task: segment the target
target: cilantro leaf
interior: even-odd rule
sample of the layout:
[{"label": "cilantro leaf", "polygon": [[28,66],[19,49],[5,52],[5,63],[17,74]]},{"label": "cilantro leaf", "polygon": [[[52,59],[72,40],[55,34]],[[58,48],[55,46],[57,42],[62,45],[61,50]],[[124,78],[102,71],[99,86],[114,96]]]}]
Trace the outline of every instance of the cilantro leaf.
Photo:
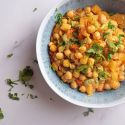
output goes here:
[{"label": "cilantro leaf", "polygon": [[112,24],[111,21],[109,21],[108,26],[109,29],[114,29],[115,27],[116,26]]},{"label": "cilantro leaf", "polygon": [[13,53],[11,53],[7,55],[7,58],[11,58],[13,55]]},{"label": "cilantro leaf", "polygon": [[106,39],[106,37],[111,33],[107,32],[103,34],[103,38]]},{"label": "cilantro leaf", "polygon": [[4,117],[1,107],[0,109],[0,119],[3,119]]},{"label": "cilantro leaf", "polygon": [[[15,83],[16,81],[13,81],[11,79],[6,79],[6,81],[9,86],[12,87],[9,89],[10,92],[14,86],[14,85],[17,85],[17,83]],[[17,81],[18,81],[18,80]]]},{"label": "cilantro leaf", "polygon": [[33,71],[30,66],[26,66],[23,70],[19,72],[19,80],[23,82],[25,82],[30,81],[33,75]]},{"label": "cilantro leaf", "polygon": [[59,10],[56,10],[57,12],[55,16],[56,22],[57,24],[61,25],[62,21],[62,19],[63,15],[59,12],[57,11]]},{"label": "cilantro leaf", "polygon": [[100,71],[99,74],[99,80],[105,80],[109,75],[110,74],[106,71]]},{"label": "cilantro leaf", "polygon": [[100,61],[105,60],[105,57],[103,55],[103,47],[102,47],[98,44],[95,43],[95,45],[94,43],[92,47],[88,49],[87,54],[89,54],[89,56],[95,57],[96,61]]},{"label": "cilantro leaf", "polygon": [[85,74],[87,73],[89,66],[87,65],[82,65],[78,67],[77,70],[77,71],[82,73]]},{"label": "cilantro leaf", "polygon": [[13,100],[19,100],[18,94],[17,93],[11,94],[13,93],[8,93],[8,97]]},{"label": "cilantro leaf", "polygon": [[92,108],[88,108],[88,110],[84,112],[83,111],[83,115],[86,116],[84,117],[89,116],[90,113],[94,113],[94,110]]}]

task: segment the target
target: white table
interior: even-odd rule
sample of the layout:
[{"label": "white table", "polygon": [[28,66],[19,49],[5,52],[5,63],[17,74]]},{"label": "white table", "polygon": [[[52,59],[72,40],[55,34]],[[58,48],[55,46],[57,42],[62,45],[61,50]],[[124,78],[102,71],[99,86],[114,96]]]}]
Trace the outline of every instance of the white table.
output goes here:
[{"label": "white table", "polygon": [[[88,109],[79,107],[69,103],[65,101],[55,94],[48,86],[44,80],[40,72],[38,65],[33,63],[33,59],[36,58],[35,53],[35,48],[37,32],[41,22],[43,18],[49,10],[51,8],[61,0],[48,0],[50,1],[44,0],[0,0],[0,106],[4,113],[5,118],[0,121],[0,125],[125,125],[125,104],[120,105],[112,108],[104,109],[95,109],[94,115],[92,112],[88,117],[84,117],[82,113]],[[34,76],[31,82],[36,86],[33,91],[21,85],[15,87],[13,91],[20,93],[32,93],[38,95],[38,99],[28,99],[24,96],[21,97],[20,101],[13,101],[8,98],[8,87],[5,82],[5,79],[8,78],[17,79],[19,70],[23,69],[26,65],[30,65],[34,70]],[[14,53],[13,57],[9,58],[5,57],[10,53]],[[33,8],[38,8],[34,13]],[[52,98],[53,100],[49,99]]]}]

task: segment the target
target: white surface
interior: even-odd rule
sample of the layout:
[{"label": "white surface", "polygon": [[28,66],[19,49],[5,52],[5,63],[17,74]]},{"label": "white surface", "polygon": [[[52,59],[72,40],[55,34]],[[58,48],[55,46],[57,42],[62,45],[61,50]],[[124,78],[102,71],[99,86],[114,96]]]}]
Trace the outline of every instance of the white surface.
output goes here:
[{"label": "white surface", "polygon": [[[51,8],[61,0],[51,0],[47,1],[41,0],[0,0],[0,106],[4,112],[5,118],[0,121],[0,125],[101,125],[124,125],[125,121],[124,114],[125,116],[125,104],[120,105],[112,108],[104,109],[93,109],[95,110],[94,114],[90,114],[89,117],[85,117],[81,114],[87,109],[85,108],[76,106],[65,101],[55,94],[48,86],[43,79],[39,69],[38,65],[33,63],[33,59],[35,58],[35,47],[37,31],[40,24],[43,18],[49,10]],[[8,99],[8,87],[5,82],[5,79],[8,78],[17,79],[19,70],[25,67],[26,65],[30,65],[34,70],[34,76],[32,82],[35,86],[34,90],[32,91],[26,88],[21,85],[18,86],[12,91],[22,93],[33,93],[38,95],[38,99],[30,100],[32,99],[26,99],[26,97],[21,97],[20,101],[15,101]],[[5,56],[12,52],[14,55],[12,58],[8,59]],[[36,6],[37,11],[33,12],[33,10]],[[51,101],[50,98],[53,98],[54,101]]]}]

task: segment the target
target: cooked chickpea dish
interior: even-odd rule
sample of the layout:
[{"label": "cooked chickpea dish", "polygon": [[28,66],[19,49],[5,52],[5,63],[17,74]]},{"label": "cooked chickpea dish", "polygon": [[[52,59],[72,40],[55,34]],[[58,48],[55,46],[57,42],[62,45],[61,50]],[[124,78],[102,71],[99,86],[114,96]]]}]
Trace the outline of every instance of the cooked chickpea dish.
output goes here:
[{"label": "cooked chickpea dish", "polygon": [[49,52],[51,64],[52,69],[55,71],[62,81],[71,86],[71,88],[76,89],[80,92],[85,93],[91,95],[95,92],[102,92],[105,90],[118,89],[122,83],[121,81],[125,80],[124,72],[125,70],[125,34],[121,26],[121,21],[120,26],[116,19],[108,13],[100,8],[97,4],[93,6],[89,6],[82,9],[70,10],[63,15],[57,11],[56,19],[56,23],[54,28],[52,32],[49,44]]}]

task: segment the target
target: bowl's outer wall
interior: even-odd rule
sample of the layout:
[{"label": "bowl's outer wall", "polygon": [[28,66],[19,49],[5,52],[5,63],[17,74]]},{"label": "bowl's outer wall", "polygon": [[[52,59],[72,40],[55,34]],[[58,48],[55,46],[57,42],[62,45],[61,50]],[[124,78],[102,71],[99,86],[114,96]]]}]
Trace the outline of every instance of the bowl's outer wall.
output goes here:
[{"label": "bowl's outer wall", "polygon": [[52,9],[43,21],[39,30],[39,31],[37,39],[37,55],[40,68],[43,75],[45,79],[51,88],[62,97],[70,102],[81,106],[92,107],[97,107],[95,108],[102,107],[108,107],[119,104],[120,103],[125,101],[125,85],[123,82],[118,90],[113,91],[107,91],[99,93],[96,93],[92,96],[88,96],[70,88],[69,85],[62,83],[62,81],[57,77],[56,73],[51,70],[50,66],[50,62],[48,52],[48,44],[50,41],[50,36],[53,28],[55,24],[55,19],[56,9],[57,7],[58,11],[64,14],[67,11],[72,9],[81,8],[85,7],[85,6],[97,4],[99,5],[105,10],[109,12],[117,12],[124,13],[125,11],[125,1],[123,0],[122,1],[118,0],[66,0],[68,1],[65,0],[56,7]]}]

